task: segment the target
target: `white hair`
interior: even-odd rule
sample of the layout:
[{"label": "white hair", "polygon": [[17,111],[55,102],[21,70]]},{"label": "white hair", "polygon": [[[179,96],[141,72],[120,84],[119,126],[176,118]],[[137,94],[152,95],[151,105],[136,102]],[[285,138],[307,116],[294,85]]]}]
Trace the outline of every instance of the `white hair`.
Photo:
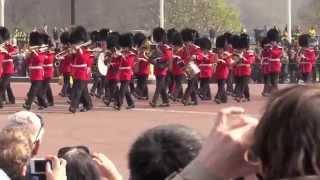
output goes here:
[{"label": "white hair", "polygon": [[42,127],[40,118],[34,113],[29,111],[21,111],[19,112],[18,112],[8,116],[9,123],[8,124],[6,127],[17,127],[21,126],[26,127],[31,129],[33,133],[33,140],[34,142],[39,141],[42,139],[44,132],[44,128]]}]

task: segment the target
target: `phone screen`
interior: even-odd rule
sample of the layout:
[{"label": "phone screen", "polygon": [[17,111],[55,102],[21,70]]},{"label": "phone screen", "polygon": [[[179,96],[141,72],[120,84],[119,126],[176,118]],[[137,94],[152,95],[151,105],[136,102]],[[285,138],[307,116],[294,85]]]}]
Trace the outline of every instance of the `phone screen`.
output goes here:
[{"label": "phone screen", "polygon": [[34,164],[35,168],[35,172],[45,172],[46,170],[46,163],[50,161],[47,160],[35,160]]}]

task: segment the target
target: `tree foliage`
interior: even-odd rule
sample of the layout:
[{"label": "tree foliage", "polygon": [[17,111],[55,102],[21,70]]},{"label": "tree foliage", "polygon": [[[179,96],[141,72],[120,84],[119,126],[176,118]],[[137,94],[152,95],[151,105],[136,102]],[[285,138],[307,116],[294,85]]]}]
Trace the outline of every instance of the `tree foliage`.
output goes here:
[{"label": "tree foliage", "polygon": [[166,16],[165,23],[166,27],[174,27],[180,29],[188,26],[189,27],[195,28],[200,31],[205,32],[212,28],[218,31],[227,30],[239,31],[241,27],[239,12],[232,7],[224,0],[167,0],[165,5],[166,13],[165,11]]}]

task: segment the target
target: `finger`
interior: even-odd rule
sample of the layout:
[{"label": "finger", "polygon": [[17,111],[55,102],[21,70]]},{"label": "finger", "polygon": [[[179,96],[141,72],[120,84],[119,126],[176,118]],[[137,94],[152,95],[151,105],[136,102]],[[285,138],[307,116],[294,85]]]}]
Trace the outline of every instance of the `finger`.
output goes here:
[{"label": "finger", "polygon": [[51,159],[52,164],[52,168],[54,169],[58,167],[60,164],[60,163],[59,159],[55,156],[54,155]]},{"label": "finger", "polygon": [[52,170],[51,165],[48,161],[46,164],[46,173],[47,175],[52,173]]},{"label": "finger", "polygon": [[239,107],[231,107],[223,109],[222,109],[220,113],[221,124],[224,131],[228,131],[228,130],[243,126],[244,124],[245,126],[244,121],[237,117],[239,116],[239,115],[244,113],[245,112],[243,108]]},{"label": "finger", "polygon": [[67,163],[67,161],[66,160],[61,158],[60,161],[60,166],[62,167],[66,167]]}]

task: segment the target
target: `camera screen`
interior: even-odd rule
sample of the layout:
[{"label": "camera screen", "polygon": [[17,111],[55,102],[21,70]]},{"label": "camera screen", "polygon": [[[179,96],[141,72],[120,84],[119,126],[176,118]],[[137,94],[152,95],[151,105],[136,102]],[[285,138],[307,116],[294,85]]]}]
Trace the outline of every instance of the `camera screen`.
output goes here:
[{"label": "camera screen", "polygon": [[38,172],[45,172],[46,170],[46,163],[49,161],[45,160],[36,160],[34,164],[35,164],[35,171]]}]

